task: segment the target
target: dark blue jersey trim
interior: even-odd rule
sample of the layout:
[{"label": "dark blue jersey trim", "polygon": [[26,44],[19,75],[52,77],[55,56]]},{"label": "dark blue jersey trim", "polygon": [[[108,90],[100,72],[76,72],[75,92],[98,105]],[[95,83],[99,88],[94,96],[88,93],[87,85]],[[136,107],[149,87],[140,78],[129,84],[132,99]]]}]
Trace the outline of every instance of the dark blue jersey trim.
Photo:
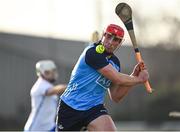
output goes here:
[{"label": "dark blue jersey trim", "polygon": [[[88,63],[88,65],[96,70],[98,70],[108,65],[109,64],[108,60],[112,60],[119,68],[120,69],[120,62],[118,58],[113,54],[111,54],[111,55],[105,52],[101,54],[96,52],[96,47],[97,45],[92,46],[94,47],[89,48],[86,52],[85,57],[85,61],[87,65]],[[118,71],[120,72],[120,70]]]},{"label": "dark blue jersey trim", "polygon": [[86,51],[85,58],[86,65],[87,63],[88,65],[96,70],[100,69],[108,65],[109,64],[106,58],[106,56],[103,52],[102,54],[96,52],[95,46],[93,47],[92,47]]}]

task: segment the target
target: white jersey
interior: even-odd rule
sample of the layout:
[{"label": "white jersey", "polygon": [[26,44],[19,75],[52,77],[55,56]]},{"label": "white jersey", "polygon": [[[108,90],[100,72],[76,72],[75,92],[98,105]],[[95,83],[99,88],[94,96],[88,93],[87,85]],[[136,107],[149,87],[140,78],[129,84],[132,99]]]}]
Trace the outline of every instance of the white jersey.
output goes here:
[{"label": "white jersey", "polygon": [[53,85],[47,81],[40,77],[38,79],[32,88],[31,91],[30,96],[31,94],[31,112],[29,117],[24,128],[25,131],[34,131],[41,130],[39,131],[47,130],[45,131],[50,130],[54,127],[55,127],[55,120],[57,104],[57,95],[47,96],[45,96],[46,91],[51,88],[53,87]]}]

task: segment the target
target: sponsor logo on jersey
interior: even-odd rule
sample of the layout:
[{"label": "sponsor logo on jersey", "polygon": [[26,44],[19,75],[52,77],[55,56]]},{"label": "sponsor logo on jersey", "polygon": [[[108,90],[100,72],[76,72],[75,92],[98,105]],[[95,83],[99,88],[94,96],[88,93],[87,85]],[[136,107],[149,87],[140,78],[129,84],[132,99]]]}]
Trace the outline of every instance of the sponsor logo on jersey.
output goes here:
[{"label": "sponsor logo on jersey", "polygon": [[111,81],[103,76],[101,74],[96,81],[96,83],[100,85],[102,87],[106,89],[108,89],[110,87],[111,83]]}]

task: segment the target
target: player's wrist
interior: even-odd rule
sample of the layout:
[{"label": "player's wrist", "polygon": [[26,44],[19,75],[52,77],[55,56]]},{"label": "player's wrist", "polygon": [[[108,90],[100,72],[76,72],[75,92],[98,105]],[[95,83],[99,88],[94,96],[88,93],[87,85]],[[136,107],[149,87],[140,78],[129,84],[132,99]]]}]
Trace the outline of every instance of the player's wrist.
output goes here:
[{"label": "player's wrist", "polygon": [[142,79],[132,74],[130,76],[132,77],[133,81],[135,84],[135,85],[138,84],[142,83]]}]

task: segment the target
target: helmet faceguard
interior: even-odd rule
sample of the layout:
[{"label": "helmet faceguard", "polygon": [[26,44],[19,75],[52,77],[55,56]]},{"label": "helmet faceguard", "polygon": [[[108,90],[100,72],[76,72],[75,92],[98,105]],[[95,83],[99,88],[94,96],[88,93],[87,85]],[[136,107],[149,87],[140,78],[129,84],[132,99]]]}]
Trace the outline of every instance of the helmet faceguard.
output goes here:
[{"label": "helmet faceguard", "polygon": [[119,26],[114,24],[110,24],[106,29],[106,30],[103,36],[104,36],[102,40],[103,41],[103,45],[106,47],[106,51],[110,52],[108,53],[112,53],[118,50],[121,45],[124,39],[123,40],[124,35],[124,31],[123,28],[122,28]]}]

